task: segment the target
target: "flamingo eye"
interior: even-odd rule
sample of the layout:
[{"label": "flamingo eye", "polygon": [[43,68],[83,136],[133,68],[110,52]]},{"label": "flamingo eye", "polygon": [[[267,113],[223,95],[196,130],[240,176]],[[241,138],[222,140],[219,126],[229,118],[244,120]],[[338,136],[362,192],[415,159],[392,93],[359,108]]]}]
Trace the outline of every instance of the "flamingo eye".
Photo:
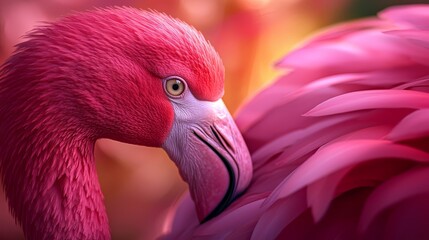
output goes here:
[{"label": "flamingo eye", "polygon": [[177,77],[173,77],[166,80],[165,83],[164,87],[167,94],[173,97],[178,97],[183,94],[183,93],[185,89],[185,84],[183,80]]}]

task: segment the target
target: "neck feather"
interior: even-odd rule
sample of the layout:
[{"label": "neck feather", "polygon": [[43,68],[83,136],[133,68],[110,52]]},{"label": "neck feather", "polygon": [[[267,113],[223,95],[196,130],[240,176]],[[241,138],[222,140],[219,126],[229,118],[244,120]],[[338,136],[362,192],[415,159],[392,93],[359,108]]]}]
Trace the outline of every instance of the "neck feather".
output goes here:
[{"label": "neck feather", "polygon": [[93,151],[95,141],[81,133],[79,128],[68,126],[66,132],[54,126],[64,125],[54,120],[55,124],[49,124],[50,121],[44,121],[41,125],[21,124],[17,122],[9,122],[9,131],[3,131],[4,137],[0,142],[0,149],[2,149],[1,170],[5,190],[12,212],[22,226],[27,239],[110,239],[107,217],[103,202],[103,198],[96,172]]}]

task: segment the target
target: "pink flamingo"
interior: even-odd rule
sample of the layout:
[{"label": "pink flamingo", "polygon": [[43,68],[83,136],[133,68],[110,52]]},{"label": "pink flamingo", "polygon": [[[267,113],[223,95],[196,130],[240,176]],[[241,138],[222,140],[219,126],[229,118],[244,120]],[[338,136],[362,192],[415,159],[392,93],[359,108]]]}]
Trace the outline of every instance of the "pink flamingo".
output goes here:
[{"label": "pink flamingo", "polygon": [[2,180],[10,208],[28,239],[110,239],[108,224],[93,157],[94,143],[99,138],[109,138],[124,142],[149,146],[163,147],[178,166],[183,177],[189,184],[191,194],[195,200],[200,221],[206,221],[219,213],[239,194],[246,188],[252,178],[252,166],[247,148],[236,126],[222,101],[224,69],[219,56],[196,30],[181,22],[159,13],[141,11],[129,8],[117,8],[84,13],[68,17],[56,23],[39,28],[28,35],[29,40],[19,45],[17,50],[2,68],[0,83],[0,150],[0,163]]},{"label": "pink flamingo", "polygon": [[[96,138],[106,137],[129,143],[163,147],[179,167],[181,174],[190,186],[190,192],[171,215],[165,227],[166,238],[179,239],[199,238],[210,239],[417,239],[428,238],[428,141],[429,95],[427,58],[429,43],[428,6],[395,7],[382,12],[379,19],[363,20],[336,27],[319,35],[281,60],[277,66],[293,70],[258,95],[242,108],[236,119],[244,141],[220,99],[223,87],[223,68],[218,56],[196,31],[184,24],[161,14],[125,9],[100,10],[76,15],[34,31],[2,68],[0,98],[0,163],[2,179],[11,209],[29,239],[109,239],[107,221],[92,159],[92,150]],[[250,149],[252,162],[244,142]]]}]

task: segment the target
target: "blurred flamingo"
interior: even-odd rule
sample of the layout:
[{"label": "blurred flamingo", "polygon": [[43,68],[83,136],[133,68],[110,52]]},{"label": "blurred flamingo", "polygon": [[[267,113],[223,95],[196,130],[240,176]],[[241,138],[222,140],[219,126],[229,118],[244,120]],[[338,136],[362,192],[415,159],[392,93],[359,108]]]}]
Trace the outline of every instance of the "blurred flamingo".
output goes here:
[{"label": "blurred flamingo", "polygon": [[276,65],[288,72],[270,86],[263,90],[241,108],[235,119],[251,154],[254,170],[252,182],[245,192],[217,217],[201,225],[196,220],[191,200],[187,195],[172,212],[165,229],[167,239],[392,239],[429,239],[429,147],[429,54],[429,5],[411,5],[390,8],[381,12],[377,18],[364,19],[335,26],[313,37],[280,60]]},{"label": "blurred flamingo", "polygon": [[339,26],[319,35],[281,60],[277,65],[290,71],[246,104],[237,115],[236,120],[252,156],[253,172],[246,146],[220,99],[223,87],[223,70],[217,55],[201,36],[184,24],[163,15],[126,9],[111,9],[76,15],[33,32],[2,69],[0,101],[0,124],[1,174],[12,211],[29,239],[110,238],[91,152],[96,138],[107,137],[126,142],[154,146],[162,146],[178,166],[183,177],[190,184],[190,192],[171,215],[165,226],[164,237],[178,239],[200,238],[209,239],[273,239],[278,238],[301,239],[420,239],[429,236],[427,207],[428,189],[425,183],[428,175],[427,126],[429,99],[427,83],[428,11],[428,6],[410,6],[389,9],[380,14],[380,19],[368,19]]}]

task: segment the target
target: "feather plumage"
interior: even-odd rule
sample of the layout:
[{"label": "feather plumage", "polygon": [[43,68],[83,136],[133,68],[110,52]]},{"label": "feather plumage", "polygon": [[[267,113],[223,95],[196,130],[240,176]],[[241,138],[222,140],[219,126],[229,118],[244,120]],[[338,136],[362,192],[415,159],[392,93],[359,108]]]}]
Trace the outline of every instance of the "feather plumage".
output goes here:
[{"label": "feather plumage", "polygon": [[[381,12],[377,18],[365,19],[339,25],[318,34],[287,55],[277,63],[277,67],[289,71],[242,107],[235,118],[250,150],[254,166],[254,178],[247,191],[219,216],[202,225],[189,223],[179,227],[173,225],[170,237],[191,237],[205,239],[264,239],[416,239],[429,238],[427,215],[429,188],[426,184],[429,166],[429,131],[427,124],[429,117],[429,33],[429,5],[410,5],[390,8]],[[185,212],[181,212],[173,222],[180,222]],[[382,230],[395,227],[393,231]],[[426,214],[416,214],[420,210]]]}]

